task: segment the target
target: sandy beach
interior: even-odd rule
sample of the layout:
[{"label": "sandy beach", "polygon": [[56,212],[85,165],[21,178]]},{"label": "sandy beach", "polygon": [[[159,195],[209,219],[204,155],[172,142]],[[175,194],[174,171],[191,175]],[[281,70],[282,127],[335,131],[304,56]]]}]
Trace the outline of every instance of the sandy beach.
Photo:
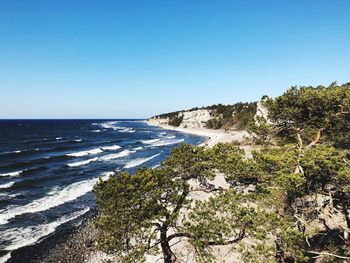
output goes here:
[{"label": "sandy beach", "polygon": [[241,143],[245,141],[245,137],[249,134],[245,131],[226,131],[222,129],[212,130],[213,129],[199,128],[183,128],[175,127],[167,125],[154,125],[153,123],[149,123],[149,125],[157,126],[168,130],[173,130],[184,133],[192,134],[200,136],[207,137],[207,140],[200,145],[204,146],[211,147],[219,143],[229,143],[235,141],[237,141]]}]

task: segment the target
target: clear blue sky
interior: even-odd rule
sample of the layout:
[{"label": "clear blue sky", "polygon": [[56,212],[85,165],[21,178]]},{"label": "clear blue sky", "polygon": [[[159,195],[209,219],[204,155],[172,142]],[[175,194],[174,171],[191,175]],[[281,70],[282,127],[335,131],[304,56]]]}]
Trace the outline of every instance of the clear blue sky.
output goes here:
[{"label": "clear blue sky", "polygon": [[350,82],[350,0],[255,0],[228,1],[200,0],[119,0],[48,0],[23,1],[13,0],[0,0],[0,118],[143,118],[158,113],[218,103],[230,103],[256,100],[265,94],[275,97],[292,85],[327,85],[334,81],[341,83]]}]

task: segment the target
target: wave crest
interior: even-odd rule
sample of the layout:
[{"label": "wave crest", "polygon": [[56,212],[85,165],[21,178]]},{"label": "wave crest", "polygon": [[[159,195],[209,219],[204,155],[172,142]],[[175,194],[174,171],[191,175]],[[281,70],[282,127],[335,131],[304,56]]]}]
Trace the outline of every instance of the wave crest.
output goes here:
[{"label": "wave crest", "polygon": [[127,164],[123,167],[127,169],[130,168],[138,166],[160,155],[162,153],[157,153],[159,154],[156,154],[152,156],[144,158],[141,158],[135,159],[127,163]]}]

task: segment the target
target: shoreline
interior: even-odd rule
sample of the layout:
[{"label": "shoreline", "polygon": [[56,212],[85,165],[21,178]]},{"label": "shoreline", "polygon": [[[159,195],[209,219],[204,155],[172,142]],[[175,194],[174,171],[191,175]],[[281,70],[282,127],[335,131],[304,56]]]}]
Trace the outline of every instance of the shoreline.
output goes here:
[{"label": "shoreline", "polygon": [[[46,237],[41,241],[35,244],[20,248],[12,253],[8,263],[15,262],[32,262],[49,263],[64,262],[71,263],[79,261],[93,263],[101,262],[106,257],[96,249],[95,244],[97,233],[93,225],[93,220],[98,212],[94,210],[75,221],[70,222],[58,228],[53,234]],[[223,142],[228,142],[237,141],[242,143],[245,139],[245,131],[233,131],[227,132],[223,130],[212,130],[204,128],[181,128],[164,125],[156,125],[152,124],[147,121],[147,125],[159,127],[165,130],[170,130],[188,134],[197,135],[206,138],[199,146],[212,147],[217,144]],[[243,149],[250,146],[241,146]],[[79,220],[80,224],[75,224]]]},{"label": "shoreline", "polygon": [[39,263],[52,263],[63,262],[67,263],[84,262],[90,257],[90,253],[94,248],[93,242],[96,235],[93,225],[93,221],[97,214],[97,209],[92,209],[91,211],[81,217],[60,226],[54,232],[47,236],[37,243],[19,248],[11,253],[11,257],[5,263],[28,263],[32,262]]},{"label": "shoreline", "polygon": [[245,141],[245,137],[249,134],[245,131],[231,131],[227,132],[223,129],[213,130],[205,128],[181,128],[168,125],[166,125],[156,124],[149,121],[147,121],[147,125],[159,127],[166,130],[178,131],[178,132],[196,135],[204,137],[206,137],[206,140],[198,146],[206,146],[210,148],[219,143],[229,143],[235,141],[242,143]]}]

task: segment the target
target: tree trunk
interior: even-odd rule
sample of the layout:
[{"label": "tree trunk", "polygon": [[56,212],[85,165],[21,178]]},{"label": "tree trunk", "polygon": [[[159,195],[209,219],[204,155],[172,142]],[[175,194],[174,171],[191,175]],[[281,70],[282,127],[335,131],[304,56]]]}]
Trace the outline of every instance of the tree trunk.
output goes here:
[{"label": "tree trunk", "polygon": [[277,236],[275,241],[276,249],[276,262],[279,263],[284,263],[284,243],[282,238],[278,235]]},{"label": "tree trunk", "polygon": [[342,207],[343,213],[344,214],[347,225],[347,229],[344,230],[344,238],[345,240],[349,240],[349,236],[350,232],[349,234],[350,230],[349,232],[350,226],[350,213],[349,215],[347,204],[343,203]]},{"label": "tree trunk", "polygon": [[165,263],[172,263],[174,262],[173,258],[173,254],[170,247],[167,237],[167,230],[166,228],[162,228],[160,231],[161,246],[163,254],[164,262]]}]

